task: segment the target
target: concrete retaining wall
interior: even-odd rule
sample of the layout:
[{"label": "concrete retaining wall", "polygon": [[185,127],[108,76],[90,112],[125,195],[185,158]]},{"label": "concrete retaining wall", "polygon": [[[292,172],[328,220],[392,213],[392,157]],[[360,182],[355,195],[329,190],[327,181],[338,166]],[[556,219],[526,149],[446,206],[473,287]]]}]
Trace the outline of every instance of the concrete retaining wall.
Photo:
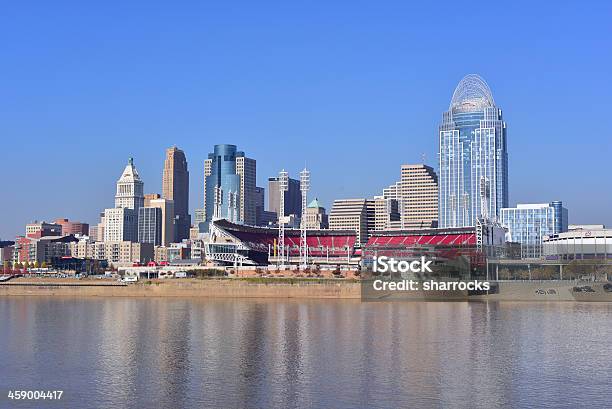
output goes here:
[{"label": "concrete retaining wall", "polygon": [[351,299],[360,298],[360,284],[355,282],[292,282],[285,282],[256,283],[240,280],[211,280],[165,280],[153,281],[150,285],[142,282],[123,286],[81,285],[68,285],[49,283],[34,285],[14,282],[10,284],[0,285],[0,296],[73,296],[132,297],[215,297],[224,298],[228,297],[241,298],[343,298]]}]

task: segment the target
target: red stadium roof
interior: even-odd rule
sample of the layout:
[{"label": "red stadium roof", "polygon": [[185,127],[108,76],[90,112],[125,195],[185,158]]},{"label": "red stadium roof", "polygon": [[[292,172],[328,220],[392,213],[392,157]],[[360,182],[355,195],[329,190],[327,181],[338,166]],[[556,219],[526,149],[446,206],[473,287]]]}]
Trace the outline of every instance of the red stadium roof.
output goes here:
[{"label": "red stadium roof", "polygon": [[[223,219],[212,222],[218,227],[233,234],[233,232],[242,232],[278,236],[278,228],[263,227],[257,226],[252,226],[236,224]],[[356,232],[353,230],[338,230],[322,229],[320,230],[307,230],[307,236],[356,236]],[[296,236],[299,238],[301,230],[292,228],[285,228],[285,236]]]},{"label": "red stadium roof", "polygon": [[399,247],[422,246],[443,246],[447,247],[464,246],[472,246],[476,244],[476,233],[450,234],[416,234],[409,234],[389,236],[374,236],[369,239],[365,247]]},{"label": "red stadium roof", "polygon": [[[307,242],[310,256],[345,256],[349,250],[352,254],[356,241],[356,233],[351,230],[307,230]],[[278,228],[273,228],[249,226],[235,224],[225,220],[218,220],[214,222],[216,226],[233,236],[251,249],[263,252],[267,252],[269,248],[277,245],[278,235]],[[290,255],[299,254],[300,240],[300,230],[294,229],[285,229],[285,240],[284,245],[289,248]]]}]

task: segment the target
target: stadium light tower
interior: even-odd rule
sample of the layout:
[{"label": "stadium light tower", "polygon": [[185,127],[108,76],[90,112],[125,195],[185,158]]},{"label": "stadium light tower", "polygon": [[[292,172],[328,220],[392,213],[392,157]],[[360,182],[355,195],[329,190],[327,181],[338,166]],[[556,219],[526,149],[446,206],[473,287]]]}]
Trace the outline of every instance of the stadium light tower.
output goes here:
[{"label": "stadium light tower", "polygon": [[278,219],[279,228],[278,243],[279,252],[278,256],[280,257],[279,261],[280,261],[279,265],[284,268],[285,266],[285,225],[285,216],[284,212],[285,206],[285,193],[288,189],[288,173],[283,169],[279,174],[279,183],[280,203]]},{"label": "stadium light tower", "polygon": [[308,255],[308,250],[306,232],[306,225],[304,221],[307,205],[307,194],[310,188],[310,172],[305,168],[300,174],[300,189],[302,198],[301,221],[301,233],[300,242],[302,261],[302,266],[304,269],[307,268]]}]

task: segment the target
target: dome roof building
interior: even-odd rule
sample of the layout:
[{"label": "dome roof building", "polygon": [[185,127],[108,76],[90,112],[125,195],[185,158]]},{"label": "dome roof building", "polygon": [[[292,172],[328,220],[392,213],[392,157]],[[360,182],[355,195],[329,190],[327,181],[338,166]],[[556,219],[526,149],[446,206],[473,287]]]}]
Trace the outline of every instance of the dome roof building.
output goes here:
[{"label": "dome roof building", "polygon": [[476,74],[469,74],[462,79],[454,90],[448,110],[443,113],[443,119],[439,129],[439,178],[438,223],[440,227],[469,227],[477,225],[477,219],[488,219],[497,220],[501,208],[508,207],[508,175],[507,132],[501,109],[496,104],[490,88],[483,78]]},{"label": "dome roof building", "polygon": [[449,108],[453,113],[468,112],[482,111],[486,108],[496,106],[490,89],[487,83],[481,77],[476,74],[469,74],[463,78],[457,86],[453,94]]}]

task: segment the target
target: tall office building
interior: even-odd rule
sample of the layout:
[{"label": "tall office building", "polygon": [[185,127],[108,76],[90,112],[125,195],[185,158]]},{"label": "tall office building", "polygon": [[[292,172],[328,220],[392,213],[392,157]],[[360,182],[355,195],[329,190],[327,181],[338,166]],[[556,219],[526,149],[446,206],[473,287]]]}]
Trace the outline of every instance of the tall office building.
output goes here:
[{"label": "tall office building", "polygon": [[265,188],[261,187],[256,187],[254,196],[255,200],[256,224],[257,225],[261,225],[264,217],[263,215],[265,210]]},{"label": "tall office building", "polygon": [[104,235],[105,221],[105,212],[103,211],[101,212],[100,213],[100,220],[97,226],[96,238],[93,240],[96,241],[103,242],[105,237]]},{"label": "tall office building", "polygon": [[382,196],[375,196],[373,201],[370,202],[374,204],[374,222],[372,226],[371,222],[368,227],[370,236],[375,231],[387,230],[397,228],[401,221],[401,217],[398,200],[393,198],[385,198]]},{"label": "tall office building", "polygon": [[158,198],[150,200],[148,206],[161,209],[161,239],[160,241],[162,246],[168,246],[175,241],[175,223],[174,202],[171,200]]},{"label": "tall office building", "polygon": [[[376,228],[377,208],[376,203],[377,199],[376,197],[373,199],[366,199],[366,219],[367,239],[372,235]],[[379,210],[378,214],[379,218],[381,217],[380,212],[380,206],[378,206]]]},{"label": "tall office building", "polygon": [[236,157],[236,171],[240,178],[240,197],[238,205],[239,211],[239,220],[248,225],[256,225],[256,160],[243,157]]},{"label": "tall office building", "polygon": [[175,222],[174,241],[179,242],[184,239],[189,239],[189,230],[191,226],[191,217],[189,214],[189,175],[187,162],[184,152],[175,146],[166,149],[166,158],[164,164],[162,187],[162,198],[174,201],[174,206]]},{"label": "tall office building", "polygon": [[204,210],[205,222],[201,225],[202,231],[207,231],[209,223],[213,218],[215,211],[215,188],[220,187],[223,194],[219,208],[221,218],[232,219],[234,210],[229,201],[230,195],[236,195],[236,220],[240,223],[255,225],[256,221],[256,160],[245,157],[244,152],[238,151],[236,145],[223,144],[214,146],[214,151],[210,153],[204,165]]},{"label": "tall office building", "polygon": [[129,158],[128,163],[116,184],[115,208],[128,208],[137,210],[139,208],[144,206],[144,185],[133,163],[133,158]]},{"label": "tall office building", "polygon": [[314,230],[325,229],[329,227],[329,221],[328,216],[326,213],[326,209],[322,206],[317,198],[315,198],[310,202],[302,215],[301,220],[301,226],[307,229]]},{"label": "tall office building", "polygon": [[537,258],[541,257],[544,237],[565,232],[568,230],[568,211],[563,206],[562,201],[555,201],[549,204],[519,204],[514,208],[502,208],[500,212],[500,221],[502,225],[508,229],[509,241],[520,243],[521,247],[521,258]]},{"label": "tall office building", "polygon": [[206,219],[206,213],[204,208],[196,208],[194,212],[194,224],[197,228],[201,223],[205,223]]},{"label": "tall office building", "polygon": [[145,194],[144,197],[144,207],[150,207],[150,202],[151,200],[160,199],[161,197],[161,195],[156,193],[151,193],[149,194]]},{"label": "tall office building", "polygon": [[161,208],[155,207],[139,207],[138,224],[138,242],[143,243],[150,243],[156,246],[162,245],[162,225],[163,221]]},{"label": "tall office building", "polygon": [[125,241],[138,242],[138,210],[129,208],[125,208],[113,208],[105,209],[104,222],[104,242],[120,242]]},{"label": "tall office building", "polygon": [[356,232],[357,240],[361,245],[367,243],[369,222],[374,224],[375,214],[373,202],[366,199],[342,199],[334,201],[329,217],[329,228],[332,230],[352,230]]},{"label": "tall office building", "polygon": [[[295,179],[289,178],[288,181],[288,189],[285,193],[284,198],[284,212],[285,216],[292,215],[299,217],[301,217],[301,200],[300,181]],[[268,210],[277,214],[279,214],[280,204],[280,189],[279,191],[280,184],[278,177],[268,177]]]},{"label": "tall office building", "polygon": [[98,224],[89,227],[89,229],[88,236],[92,243],[93,242],[100,241],[99,237],[98,228]]},{"label": "tall office building", "polygon": [[115,208],[104,209],[104,231],[103,236],[105,242],[116,241],[131,241],[136,242],[138,239],[138,209],[144,206],[144,185],[134,165],[132,157],[130,159],[122,174],[116,184]]},{"label": "tall office building", "polygon": [[383,189],[383,197],[389,199],[397,199],[398,197],[398,193],[400,186],[400,182],[396,182],[388,187]]},{"label": "tall office building", "polygon": [[508,165],[506,124],[503,120],[501,109],[496,106],[490,88],[482,78],[473,73],[463,78],[455,89],[448,111],[443,114],[443,121],[439,128],[439,227],[454,227],[475,226],[477,218],[486,217],[497,220],[501,207],[508,207]]},{"label": "tall office building", "polygon": [[394,222],[390,227],[394,228],[415,229],[436,227],[438,219],[438,178],[433,168],[423,164],[408,164],[401,166],[400,180],[387,188],[383,189],[383,198],[397,201],[398,210],[400,214],[400,220],[389,220]]}]

